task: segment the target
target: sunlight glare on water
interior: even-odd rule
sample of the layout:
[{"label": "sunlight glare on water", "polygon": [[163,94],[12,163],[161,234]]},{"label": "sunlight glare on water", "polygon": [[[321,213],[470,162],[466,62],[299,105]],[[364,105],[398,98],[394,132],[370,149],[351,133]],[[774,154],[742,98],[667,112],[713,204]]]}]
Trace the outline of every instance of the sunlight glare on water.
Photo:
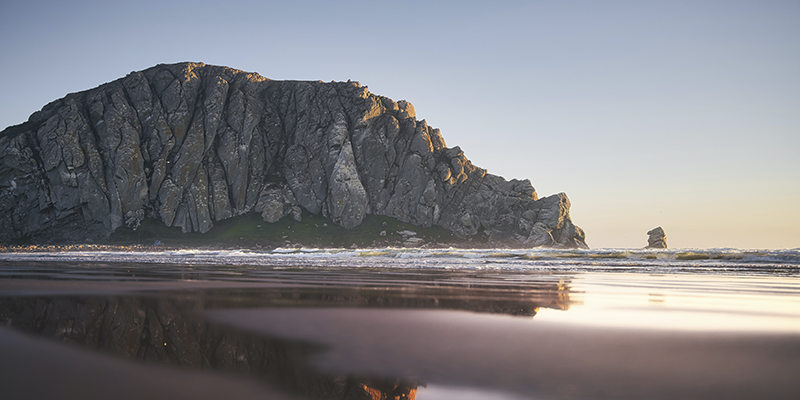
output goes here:
[{"label": "sunlight glare on water", "polygon": [[537,321],[579,324],[614,327],[671,330],[796,333],[800,332],[800,281],[795,277],[696,275],[689,274],[673,275],[620,273],[585,273],[576,276],[571,285],[572,303],[568,312],[542,308],[537,316]]},{"label": "sunlight glare on water", "polygon": [[507,393],[476,388],[468,388],[451,386],[437,385],[427,385],[417,389],[416,400],[484,400],[488,399],[497,400],[536,400],[529,397],[521,397],[515,394]]}]

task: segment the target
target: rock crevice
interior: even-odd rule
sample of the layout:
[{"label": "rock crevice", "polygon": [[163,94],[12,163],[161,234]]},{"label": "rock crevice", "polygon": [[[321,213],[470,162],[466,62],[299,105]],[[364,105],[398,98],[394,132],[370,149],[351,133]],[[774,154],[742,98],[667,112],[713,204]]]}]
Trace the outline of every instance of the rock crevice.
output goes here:
[{"label": "rock crevice", "polygon": [[23,123],[0,132],[0,240],[27,238],[38,241],[102,239],[124,226],[134,228],[145,218],[154,218],[186,232],[208,232],[216,221],[251,212],[258,212],[269,223],[291,214],[300,219],[301,209],[324,215],[345,228],[357,227],[368,214],[386,215],[421,227],[440,225],[463,239],[485,234],[492,241],[512,246],[547,246],[586,247],[583,232],[569,218],[569,200],[563,193],[539,199],[529,180],[506,180],[471,164],[459,147],[447,148],[440,131],[417,119],[413,104],[375,95],[356,82],[273,81],[253,73],[198,63],[182,63],[152,67],[87,91],[70,94],[47,105]]}]

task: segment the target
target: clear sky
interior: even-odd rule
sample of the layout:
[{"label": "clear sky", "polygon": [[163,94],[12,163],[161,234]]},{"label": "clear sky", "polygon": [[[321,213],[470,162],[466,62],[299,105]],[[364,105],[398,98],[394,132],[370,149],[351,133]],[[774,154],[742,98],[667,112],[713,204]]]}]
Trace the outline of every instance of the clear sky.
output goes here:
[{"label": "clear sky", "polygon": [[160,63],[197,61],[257,72],[270,79],[358,80],[376,94],[412,101],[420,118],[441,129],[448,146],[460,145],[473,163],[506,178],[530,178],[540,197],[566,191],[572,202],[572,220],[585,230],[591,247],[641,247],[646,245],[646,231],[658,225],[665,229],[670,247],[800,248],[800,0],[714,1],[405,1],[74,1],[0,0],[0,128],[24,122],[31,113],[68,93],[88,89]]}]

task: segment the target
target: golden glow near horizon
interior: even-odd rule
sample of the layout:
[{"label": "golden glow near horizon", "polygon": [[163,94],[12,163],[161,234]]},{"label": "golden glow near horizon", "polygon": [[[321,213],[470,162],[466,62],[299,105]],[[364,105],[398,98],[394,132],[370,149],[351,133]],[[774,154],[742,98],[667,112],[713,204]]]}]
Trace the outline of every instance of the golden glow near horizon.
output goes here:
[{"label": "golden glow near horizon", "polygon": [[575,302],[567,312],[543,308],[536,317],[536,322],[563,323],[618,328],[626,328],[689,331],[800,333],[800,278],[794,277],[702,275],[696,274],[664,275],[612,273],[588,273],[577,276],[572,282],[572,298]]}]

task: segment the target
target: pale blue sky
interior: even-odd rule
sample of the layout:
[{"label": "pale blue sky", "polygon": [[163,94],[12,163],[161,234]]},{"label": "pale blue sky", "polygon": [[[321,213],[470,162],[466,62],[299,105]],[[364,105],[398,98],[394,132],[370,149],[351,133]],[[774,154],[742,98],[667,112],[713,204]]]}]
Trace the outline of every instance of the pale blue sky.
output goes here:
[{"label": "pale blue sky", "polygon": [[646,231],[661,224],[672,247],[800,248],[800,1],[391,1],[182,1],[113,2],[109,1],[0,1],[0,128],[20,123],[46,103],[72,92],[88,89],[159,63],[198,61],[252,71],[273,79],[358,80],[376,94],[412,101],[420,118],[441,129],[449,146],[460,145],[474,164],[507,178],[530,178],[541,197],[563,191],[571,197],[573,220],[586,231],[590,247],[640,247],[646,244]]}]

